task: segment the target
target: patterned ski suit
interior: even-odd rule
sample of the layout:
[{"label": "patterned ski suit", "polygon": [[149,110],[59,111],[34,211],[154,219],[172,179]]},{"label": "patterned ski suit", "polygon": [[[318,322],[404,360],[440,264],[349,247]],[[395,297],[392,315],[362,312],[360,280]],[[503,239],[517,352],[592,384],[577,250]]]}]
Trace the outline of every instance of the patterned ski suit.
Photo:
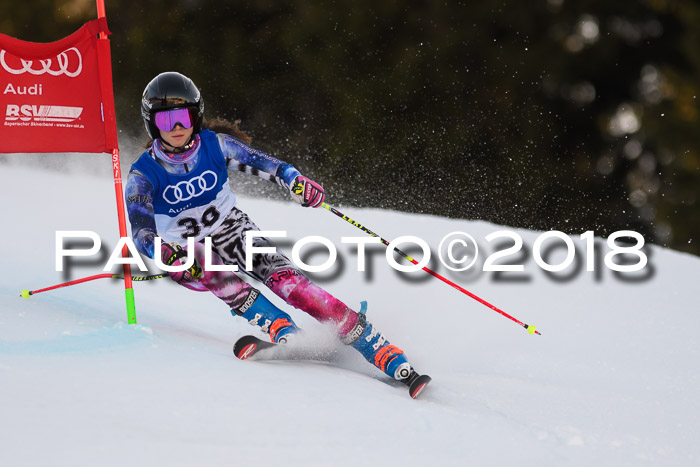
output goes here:
[{"label": "patterned ski suit", "polygon": [[[163,241],[175,241],[185,246],[187,237],[195,238],[195,257],[200,265],[205,265],[203,239],[210,236],[212,240],[213,264],[238,265],[239,271],[245,272],[264,284],[287,303],[306,312],[321,322],[331,321],[338,324],[340,336],[347,334],[356,324],[358,315],[330,294],[309,281],[280,250],[273,254],[254,254],[252,271],[245,271],[245,231],[260,230],[244,212],[236,208],[236,198],[229,188],[228,170],[233,169],[257,175],[275,182],[287,189],[299,172],[293,166],[255,149],[232,136],[201,130],[198,152],[190,165],[168,164],[155,156],[151,147],[132,165],[126,188],[127,209],[132,229],[133,239],[139,251],[150,258],[154,258],[154,238],[159,235]],[[254,289],[233,272],[205,271],[199,283],[221,299],[234,311],[238,310]],[[268,239],[259,237],[252,243],[256,247],[275,247]],[[191,288],[198,288],[191,284],[183,283]]]},{"label": "patterned ski suit", "polygon": [[[150,258],[154,258],[154,238],[159,235],[163,241],[181,243],[184,248],[188,237],[194,237],[194,254],[197,261],[205,269],[198,283],[180,283],[189,288],[209,290],[228,305],[234,315],[242,316],[257,325],[260,314],[253,313],[254,306],[263,307],[276,316],[269,320],[285,324],[289,316],[269,303],[259,292],[232,272],[206,271],[204,239],[209,236],[212,241],[212,264],[237,265],[239,269],[263,283],[286,303],[307,313],[319,321],[335,323],[341,341],[354,347],[371,363],[390,376],[397,377],[408,364],[402,350],[388,342],[366,319],[324,290],[314,284],[281,252],[254,255],[252,271],[246,271],[246,255],[245,232],[259,229],[244,212],[236,208],[236,199],[229,186],[228,170],[233,169],[257,175],[275,182],[287,189],[299,173],[294,167],[257,150],[231,136],[202,129],[195,155],[188,164],[173,164],[156,155],[159,146],[154,143],[133,165],[129,174],[126,190],[127,207],[134,241],[139,251]],[[257,236],[253,242],[254,247],[275,247],[268,239]],[[273,323],[267,330],[274,341],[276,331]]]}]

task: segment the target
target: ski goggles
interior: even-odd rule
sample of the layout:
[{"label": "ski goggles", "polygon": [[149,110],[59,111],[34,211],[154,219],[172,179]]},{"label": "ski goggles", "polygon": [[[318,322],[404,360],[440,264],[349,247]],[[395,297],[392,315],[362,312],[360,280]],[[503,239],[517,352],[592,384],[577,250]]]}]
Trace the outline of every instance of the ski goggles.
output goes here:
[{"label": "ski goggles", "polygon": [[155,123],[157,128],[162,131],[171,132],[179,123],[184,129],[188,129],[192,127],[196,116],[196,109],[188,108],[182,108],[158,112],[155,115]]}]

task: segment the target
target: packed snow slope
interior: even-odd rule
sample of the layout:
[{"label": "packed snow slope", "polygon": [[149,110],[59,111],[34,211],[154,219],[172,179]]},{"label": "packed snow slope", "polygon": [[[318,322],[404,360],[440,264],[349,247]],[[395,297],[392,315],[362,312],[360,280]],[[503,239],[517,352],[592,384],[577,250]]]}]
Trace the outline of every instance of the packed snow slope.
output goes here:
[{"label": "packed snow slope", "polygon": [[[483,249],[471,274],[454,274],[437,262],[437,271],[543,333],[535,336],[492,310],[422,272],[402,276],[388,265],[379,248],[370,249],[366,272],[358,272],[356,249],[339,241],[363,233],[324,210],[304,209],[290,202],[243,198],[238,202],[263,230],[287,230],[280,244],[289,253],[294,242],[308,235],[324,236],[336,243],[341,264],[318,276],[321,284],[354,308],[368,300],[368,318],[394,343],[402,347],[415,367],[434,379],[419,401],[410,399],[405,388],[389,381],[346,347],[338,363],[237,361],[230,350],[235,339],[254,329],[210,294],[188,291],[167,279],[134,284],[139,325],[127,325],[122,282],[104,279],[21,298],[20,292],[100,273],[118,237],[113,185],[109,177],[38,170],[10,162],[0,166],[3,268],[0,299],[0,466],[196,466],[238,465],[329,466],[381,465],[576,466],[700,465],[699,368],[698,258],[654,247],[649,250],[649,263],[641,273],[614,275],[598,258],[595,272],[585,271],[585,243],[574,237],[579,267],[549,277],[533,262],[533,245],[540,232],[516,231],[524,240],[524,250],[499,262],[524,264],[525,272],[500,275],[481,271],[485,258],[499,248],[484,237],[505,227],[485,223],[339,206],[350,216],[388,239],[410,234],[424,239],[436,251],[441,239],[455,230],[470,233]],[[104,241],[104,254],[61,273],[55,267],[55,234],[60,230],[97,232]],[[312,341],[326,339],[330,331],[300,312],[287,307]],[[320,265],[328,256],[320,251],[307,260]],[[602,255],[609,249],[603,239],[596,240]],[[554,253],[549,260],[553,265],[560,261]]]}]

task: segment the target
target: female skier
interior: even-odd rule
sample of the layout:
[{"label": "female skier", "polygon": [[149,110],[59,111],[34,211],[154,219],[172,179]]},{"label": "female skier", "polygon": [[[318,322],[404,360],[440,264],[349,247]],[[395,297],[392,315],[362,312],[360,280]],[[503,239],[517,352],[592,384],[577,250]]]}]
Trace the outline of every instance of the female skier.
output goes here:
[{"label": "female skier", "polygon": [[[402,350],[388,342],[364,317],[313,283],[281,252],[255,255],[251,271],[246,271],[246,232],[259,230],[247,215],[236,207],[236,198],[229,187],[228,170],[237,170],[264,176],[290,191],[292,198],[304,207],[319,207],[325,196],[322,186],[305,177],[294,167],[249,146],[250,138],[234,124],[218,120],[228,131],[219,133],[203,128],[204,103],[198,89],[190,79],[176,71],[157,75],[144,89],[141,108],[146,130],[153,142],[131,167],[126,188],[127,207],[134,242],[141,253],[151,258],[158,253],[165,265],[185,264],[186,251],[179,244],[186,245],[189,237],[194,237],[194,264],[185,271],[168,273],[172,279],[189,288],[208,290],[226,303],[234,316],[240,316],[269,334],[272,342],[286,342],[298,329],[289,315],[272,304],[261,292],[238,277],[235,273],[202,269],[205,262],[204,238],[211,237],[213,265],[237,265],[239,269],[261,282],[288,304],[307,313],[319,321],[334,323],[341,341],[355,348],[371,363],[391,377],[400,380],[411,377],[412,369]],[[266,238],[257,237],[253,242],[254,247],[269,247],[273,244]],[[162,241],[160,252],[153,251],[157,235]]]}]

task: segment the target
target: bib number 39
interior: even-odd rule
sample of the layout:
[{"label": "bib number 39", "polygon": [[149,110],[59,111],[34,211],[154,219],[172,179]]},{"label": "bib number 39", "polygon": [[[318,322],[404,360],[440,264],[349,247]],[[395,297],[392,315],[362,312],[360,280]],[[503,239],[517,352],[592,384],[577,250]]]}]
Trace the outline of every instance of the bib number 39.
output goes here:
[{"label": "bib number 39", "polygon": [[180,219],[177,224],[181,227],[183,227],[187,230],[180,236],[184,239],[191,237],[198,237],[201,232],[203,227],[212,227],[220,217],[220,212],[213,206],[204,211],[200,220],[191,217]]}]

